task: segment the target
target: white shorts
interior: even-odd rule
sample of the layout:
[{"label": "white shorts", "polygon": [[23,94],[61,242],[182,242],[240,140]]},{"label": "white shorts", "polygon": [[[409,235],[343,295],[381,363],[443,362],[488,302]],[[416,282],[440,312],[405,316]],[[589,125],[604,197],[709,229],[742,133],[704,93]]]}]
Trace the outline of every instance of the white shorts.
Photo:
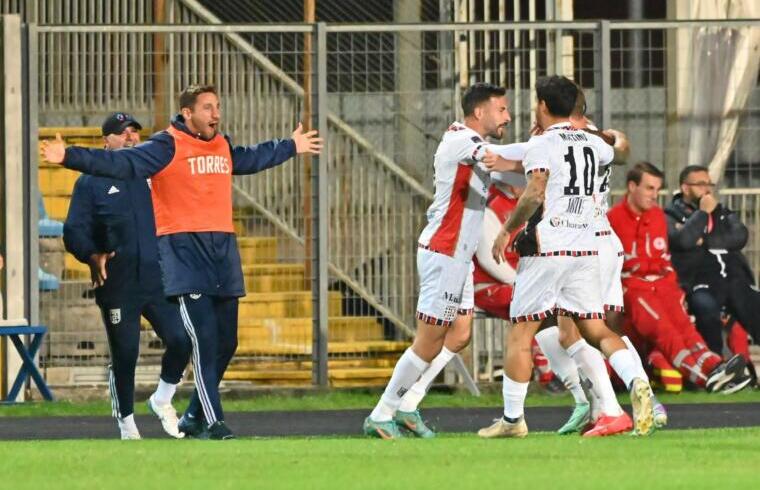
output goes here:
[{"label": "white shorts", "polygon": [[605,311],[613,311],[622,312],[624,304],[622,283],[621,276],[624,259],[624,251],[622,244],[617,236],[614,232],[608,232],[610,234],[597,237],[598,244],[600,279],[600,287],[602,299]]},{"label": "white shorts", "polygon": [[457,315],[470,314],[474,306],[473,270],[474,266],[472,262],[464,262],[442,254],[425,249],[419,248],[417,255],[417,264],[420,283],[420,288],[417,307],[417,318],[429,324],[447,326],[451,325]]},{"label": "white shorts", "polygon": [[570,315],[581,319],[604,318],[604,313],[599,282],[599,264],[597,255],[586,255],[582,256],[553,256],[521,257],[519,260],[513,296],[510,306],[510,316],[513,323],[529,321],[539,321],[553,314]]}]

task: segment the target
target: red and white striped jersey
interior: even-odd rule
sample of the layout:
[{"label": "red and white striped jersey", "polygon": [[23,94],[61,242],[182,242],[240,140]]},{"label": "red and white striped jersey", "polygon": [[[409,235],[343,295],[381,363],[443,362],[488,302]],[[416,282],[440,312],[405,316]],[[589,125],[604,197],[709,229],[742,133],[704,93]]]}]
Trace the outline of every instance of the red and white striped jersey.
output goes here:
[{"label": "red and white striped jersey", "polygon": [[444,134],[435,154],[434,166],[435,172],[435,190],[434,199],[426,214],[428,223],[419,237],[419,244],[424,248],[465,261],[471,261],[479,240],[490,179],[487,171],[479,162],[483,155],[487,144],[478,133],[459,122],[453,122]]}]

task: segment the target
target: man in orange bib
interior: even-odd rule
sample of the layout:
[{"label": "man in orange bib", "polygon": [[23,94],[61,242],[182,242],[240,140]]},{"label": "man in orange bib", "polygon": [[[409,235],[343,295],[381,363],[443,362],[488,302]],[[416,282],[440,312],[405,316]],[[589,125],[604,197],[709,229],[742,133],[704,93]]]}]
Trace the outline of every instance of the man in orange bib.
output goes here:
[{"label": "man in orange bib", "polygon": [[170,126],[136,147],[117,151],[109,151],[66,146],[59,134],[55,140],[43,142],[42,148],[46,160],[84,173],[126,180],[151,177],[151,194],[154,211],[164,294],[178,303],[182,321],[193,345],[193,364],[196,388],[188,408],[179,423],[179,430],[189,436],[228,439],[234,436],[224,423],[218,385],[237,347],[237,324],[238,298],[245,295],[242,271],[232,220],[232,175],[251,174],[279,165],[297,154],[319,152],[322,141],[313,130],[304,133],[300,124],[289,139],[274,139],[251,146],[233,146],[229,138],[218,132],[221,115],[219,99],[214,85],[193,85],[184,90],[179,99],[180,112],[172,120]]}]

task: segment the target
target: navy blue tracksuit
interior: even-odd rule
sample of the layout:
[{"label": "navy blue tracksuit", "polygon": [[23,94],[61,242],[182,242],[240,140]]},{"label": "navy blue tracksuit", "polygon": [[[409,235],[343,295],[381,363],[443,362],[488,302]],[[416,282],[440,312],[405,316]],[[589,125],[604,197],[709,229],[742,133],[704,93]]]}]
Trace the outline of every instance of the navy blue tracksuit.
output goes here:
[{"label": "navy blue tracksuit", "polygon": [[93,253],[116,252],[106,264],[107,279],[103,285],[95,289],[96,302],[101,310],[111,351],[110,384],[114,416],[122,418],[133,413],[135,369],[139,352],[140,317],[144,315],[167,348],[162,358],[161,379],[168,383],[178,384],[191,355],[191,343],[183,325],[178,305],[166,300],[162,287],[158,259],[158,252],[150,190],[146,179],[121,180],[83,175],[76,181],[64,230],[64,242],[67,250],[81,262],[87,263]]},{"label": "navy blue tracksuit", "polygon": [[[179,303],[183,321],[192,341],[196,389],[185,415],[196,418],[204,418],[209,425],[224,418],[217,387],[237,347],[237,320],[238,298],[245,295],[241,264],[234,233],[216,231],[163,233],[158,239],[159,256],[164,293]],[[174,137],[167,131],[161,131],[136,147],[114,151],[95,150],[78,147],[67,147],[64,162],[65,167],[89,174],[128,180],[149,177],[162,171],[172,163],[176,154]],[[251,146],[235,146],[225,137],[229,146],[229,154],[232,160],[230,173],[234,175],[251,174],[279,165],[297,154],[293,139],[272,140]],[[188,130],[181,115],[176,115],[171,122],[173,129],[199,139]],[[183,182],[177,179],[176,186],[183,186]]]}]

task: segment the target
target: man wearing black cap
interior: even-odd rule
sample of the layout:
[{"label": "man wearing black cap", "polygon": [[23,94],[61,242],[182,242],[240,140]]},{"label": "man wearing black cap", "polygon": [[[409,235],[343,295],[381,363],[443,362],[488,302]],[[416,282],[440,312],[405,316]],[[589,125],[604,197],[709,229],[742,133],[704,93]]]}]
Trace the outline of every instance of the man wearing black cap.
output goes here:
[{"label": "man wearing black cap", "polygon": [[[150,191],[150,181],[145,179],[123,180],[81,174],[76,182],[64,228],[64,242],[67,250],[81,262],[89,265],[96,301],[102,312],[111,354],[109,377],[113,414],[117,419],[122,439],[139,439],[140,435],[133,417],[135,369],[139,352],[140,316],[145,316],[166,346],[157,390],[148,400],[149,409],[159,417],[166,432],[174,437],[183,437],[177,428],[178,420],[171,401],[191,354],[192,345],[183,325],[178,305],[166,300],[161,281],[154,216]],[[136,146],[140,141],[139,130],[143,128],[130,114],[118,112],[109,116],[102,125],[105,150],[116,150]]]}]

